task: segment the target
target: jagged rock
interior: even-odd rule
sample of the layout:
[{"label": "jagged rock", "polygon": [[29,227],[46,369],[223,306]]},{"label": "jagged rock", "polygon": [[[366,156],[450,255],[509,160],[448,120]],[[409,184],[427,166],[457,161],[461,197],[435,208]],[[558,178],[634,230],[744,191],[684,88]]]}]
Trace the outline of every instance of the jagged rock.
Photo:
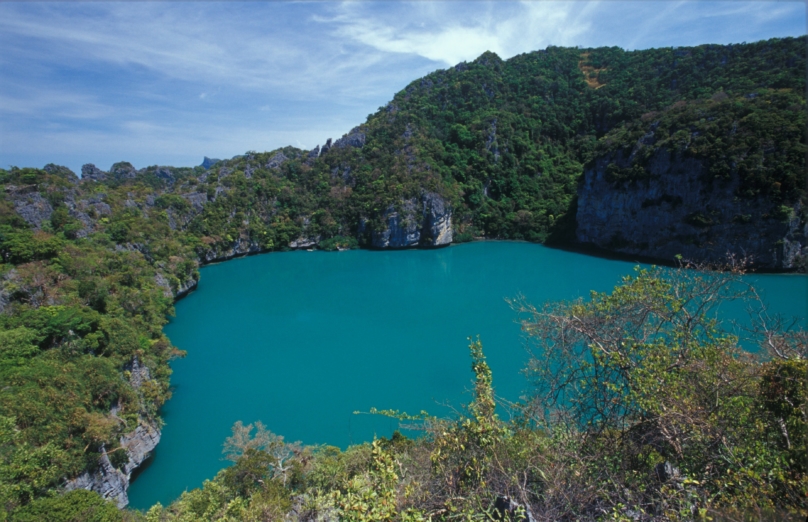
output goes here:
[{"label": "jagged rock", "polygon": [[103,447],[98,468],[92,473],[86,472],[78,477],[67,482],[64,487],[65,491],[71,491],[79,489],[94,491],[104,498],[115,502],[118,507],[122,508],[128,505],[128,497],[126,491],[128,487],[128,479],[122,471],[117,469],[112,465],[104,448]]},{"label": "jagged rock", "polygon": [[111,207],[103,200],[106,198],[106,194],[102,193],[98,193],[86,199],[75,202],[75,208],[80,211],[86,212],[91,210],[99,215],[111,215]]},{"label": "jagged rock", "polygon": [[131,163],[127,162],[120,162],[113,164],[109,172],[110,176],[117,181],[123,181],[136,178],[138,172]]},{"label": "jagged rock", "polygon": [[110,461],[105,448],[102,448],[98,468],[92,473],[86,472],[74,479],[68,481],[63,488],[67,491],[84,489],[96,492],[104,498],[113,501],[120,508],[124,508],[129,502],[127,492],[132,472],[146,460],[160,441],[161,433],[156,424],[146,422],[142,421],[136,429],[120,438],[120,444],[128,456],[128,460],[121,469],[116,469]]},{"label": "jagged rock", "polygon": [[213,158],[209,158],[205,156],[201,165],[203,168],[208,169],[214,165],[221,160]]},{"label": "jagged rock", "polygon": [[180,282],[174,295],[175,299],[178,299],[185,296],[192,291],[197,288],[198,284],[197,280],[193,278],[188,279]]},{"label": "jagged rock", "polygon": [[320,148],[318,144],[317,146],[308,153],[305,162],[310,165],[319,157],[320,153]]},{"label": "jagged rock", "polygon": [[190,203],[192,208],[195,213],[199,213],[203,211],[204,206],[208,201],[207,192],[197,192],[195,193],[190,193],[184,194],[181,196]]},{"label": "jagged rock", "polygon": [[153,172],[153,173],[157,178],[166,182],[169,184],[173,184],[176,179],[174,173],[174,169],[170,167],[163,167],[157,166]]},{"label": "jagged rock", "polygon": [[82,238],[87,236],[93,231],[96,222],[86,213],[71,209],[69,212],[70,216],[82,223],[82,228],[74,233],[77,238]]},{"label": "jagged rock", "polygon": [[306,237],[302,237],[290,242],[289,247],[293,249],[306,249],[311,248],[317,245],[319,241],[319,237],[312,238]]},{"label": "jagged rock", "polygon": [[8,196],[13,200],[20,199],[23,195],[37,193],[37,185],[35,184],[21,186],[11,185],[5,185],[4,189]]},{"label": "jagged rock", "polygon": [[34,192],[29,194],[23,194],[15,193],[12,199],[14,202],[16,212],[30,225],[39,231],[43,222],[49,222],[54,209],[51,204],[38,192]]},{"label": "jagged rock", "polygon": [[360,130],[360,127],[355,127],[350,132],[334,142],[331,148],[343,148],[348,147],[361,148],[364,146],[366,139],[365,133]]},{"label": "jagged rock", "polygon": [[124,370],[129,372],[129,380],[131,385],[135,390],[139,390],[143,383],[151,379],[150,372],[147,366],[141,365],[137,356],[134,356],[132,360],[129,364],[125,365]]},{"label": "jagged rock", "polygon": [[[127,456],[127,461],[120,469],[116,469],[112,464],[104,447],[101,448],[101,454],[98,468],[91,473],[87,472],[73,479],[67,481],[64,487],[66,491],[81,489],[95,491],[104,498],[115,502],[119,508],[123,508],[129,503],[127,494],[132,472],[146,460],[160,441],[161,433],[156,422],[139,416],[138,425],[134,430],[121,436],[119,440],[120,444]],[[151,379],[148,368],[140,364],[136,355],[130,364],[125,368],[130,374],[130,383],[135,390],[139,390],[143,383]],[[117,416],[116,407],[109,414]]]},{"label": "jagged rock", "polygon": [[325,155],[332,146],[332,139],[328,138],[326,142],[322,147],[320,151],[320,156]]},{"label": "jagged rock", "polygon": [[434,193],[423,193],[419,206],[416,197],[402,202],[400,212],[392,205],[385,211],[384,218],[388,226],[383,230],[372,232],[372,245],[377,248],[403,248],[419,246],[441,246],[451,244],[453,236],[451,222],[451,209],[447,202],[440,196]]},{"label": "jagged rock", "polygon": [[148,458],[159,442],[162,434],[155,424],[141,423],[134,431],[121,437],[120,442],[122,447],[126,449],[129,460],[124,466],[124,470],[129,480],[132,472],[144,462]]},{"label": "jagged rock", "polygon": [[107,179],[107,173],[97,168],[94,164],[89,163],[82,166],[82,175],[81,177],[82,181],[92,181],[99,182],[103,181]]},{"label": "jagged rock", "polygon": [[403,248],[417,246],[420,242],[420,230],[415,218],[416,199],[411,199],[403,202],[401,206],[401,212],[396,211],[395,207],[391,205],[385,213],[384,219],[387,223],[387,228],[381,231],[374,232],[372,236],[372,243],[375,248]]},{"label": "jagged rock", "polygon": [[447,202],[440,196],[434,193],[426,193],[422,196],[423,210],[425,217],[423,239],[430,246],[441,246],[450,244],[453,239],[453,232],[451,220],[451,208]]},{"label": "jagged rock", "polygon": [[[606,170],[611,162],[623,167],[630,165],[632,156],[625,158],[621,152],[597,159],[586,169],[578,191],[578,202],[576,240],[609,250],[672,261],[678,254],[691,261],[718,263],[724,262],[728,253],[738,257],[751,257],[752,266],[774,269],[794,269],[808,257],[808,226],[799,218],[803,213],[798,204],[793,208],[790,219],[776,218],[772,202],[762,197],[750,199],[736,197],[735,193],[739,183],[737,176],[728,181],[718,181],[704,176],[706,167],[700,160],[660,148],[647,160],[647,177],[629,182],[613,182],[607,179]],[[653,137],[646,135],[639,141],[648,141]]]},{"label": "jagged rock", "polygon": [[156,284],[163,289],[163,293],[164,297],[174,297],[174,293],[171,287],[169,280],[165,277],[163,273],[158,271],[155,275],[154,279]]},{"label": "jagged rock", "polygon": [[162,272],[158,271],[155,275],[154,279],[156,284],[163,289],[163,296],[171,298],[178,299],[185,296],[197,287],[198,281],[192,277],[184,281],[178,281],[173,287],[171,283]]},{"label": "jagged rock", "polygon": [[269,160],[266,166],[268,168],[277,168],[281,166],[284,162],[288,161],[289,158],[282,153],[284,152],[278,152],[272,156]]},{"label": "jagged rock", "polygon": [[[230,247],[225,250],[215,249],[217,248],[202,249],[198,250],[198,254],[201,260],[205,263],[217,262],[231,259],[238,256],[257,253],[264,251],[259,243],[246,237],[240,237],[232,243]],[[189,290],[196,286],[195,282]]]},{"label": "jagged rock", "polygon": [[167,209],[168,222],[169,226],[172,230],[183,229],[189,224],[194,217],[202,212],[205,205],[209,200],[206,192],[191,193],[183,194],[182,197],[190,203],[190,209],[186,212],[179,212],[173,208]]}]

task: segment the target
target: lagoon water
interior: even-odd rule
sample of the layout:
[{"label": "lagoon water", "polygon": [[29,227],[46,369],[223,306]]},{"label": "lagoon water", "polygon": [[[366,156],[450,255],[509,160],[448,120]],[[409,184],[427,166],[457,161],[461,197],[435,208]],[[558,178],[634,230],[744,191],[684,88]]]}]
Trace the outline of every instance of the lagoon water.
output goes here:
[{"label": "lagoon water", "polygon": [[[173,362],[174,396],[162,409],[165,425],[161,441],[147,467],[135,479],[129,491],[130,507],[145,509],[159,501],[165,505],[187,489],[196,488],[229,463],[220,459],[222,444],[236,421],[251,422],[259,420],[289,441],[340,446],[372,440],[374,436],[390,436],[398,422],[384,417],[353,414],[373,407],[445,415],[469,401],[472,378],[466,338],[479,335],[493,373],[495,392],[512,402],[530,390],[522,371],[528,357],[514,313],[504,299],[523,295],[533,303],[589,296],[589,290],[610,291],[637,263],[599,258],[520,242],[479,242],[435,250],[318,252],[299,251],[247,257],[203,268],[198,290],[176,304],[176,316],[165,329],[174,344],[187,352],[187,357]],[[808,277],[793,275],[748,276],[765,295],[773,310],[806,320]],[[740,316],[742,307],[724,309],[726,316]]]}]

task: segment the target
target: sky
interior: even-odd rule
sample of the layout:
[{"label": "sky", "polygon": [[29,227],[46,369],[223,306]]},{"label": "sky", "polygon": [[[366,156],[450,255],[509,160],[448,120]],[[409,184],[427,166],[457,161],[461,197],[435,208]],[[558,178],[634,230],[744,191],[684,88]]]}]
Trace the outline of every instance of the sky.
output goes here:
[{"label": "sky", "polygon": [[365,1],[136,2],[0,2],[0,167],[41,167],[49,163],[66,165],[78,174],[83,164],[92,163],[105,171],[116,161],[130,161],[137,169],[152,165],[199,166],[204,156],[226,159],[250,150],[269,151],[289,144],[306,150],[349,132],[411,82],[437,69],[445,69],[491,50],[504,59],[552,46],[617,46],[628,49],[735,43],[806,34],[806,4],[801,1],[676,1],[656,0],[496,1],[424,0],[409,2]]}]

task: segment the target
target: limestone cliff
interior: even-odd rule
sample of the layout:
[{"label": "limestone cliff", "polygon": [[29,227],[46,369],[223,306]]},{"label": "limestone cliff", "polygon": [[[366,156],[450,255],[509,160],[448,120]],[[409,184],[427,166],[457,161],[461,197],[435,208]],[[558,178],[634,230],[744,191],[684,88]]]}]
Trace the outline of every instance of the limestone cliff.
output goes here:
[{"label": "limestone cliff", "polygon": [[[127,454],[127,461],[120,469],[113,466],[105,449],[103,447],[97,468],[91,472],[86,472],[79,476],[66,482],[64,487],[66,491],[84,489],[97,492],[104,498],[115,502],[119,508],[125,507],[129,502],[127,494],[132,472],[146,460],[160,441],[161,434],[157,421],[139,415],[139,424],[133,431],[126,433],[119,438],[120,446]],[[129,368],[131,386],[138,390],[144,382],[151,379],[148,368],[140,364],[135,356]],[[116,418],[118,413],[114,407],[110,415]]]},{"label": "limestone cliff", "polygon": [[686,259],[707,262],[722,262],[730,254],[740,257],[749,257],[753,266],[769,269],[796,269],[808,259],[808,224],[805,220],[805,213],[798,202],[790,206],[777,205],[764,197],[748,198],[737,197],[736,189],[739,182],[737,176],[729,180],[714,180],[707,176],[704,161],[661,148],[651,155],[646,167],[646,175],[630,181],[610,181],[607,171],[609,165],[627,166],[632,162],[620,152],[598,158],[586,169],[578,191],[576,240],[613,251],[671,261],[679,254]]},{"label": "limestone cliff", "polygon": [[452,242],[453,235],[451,217],[452,212],[449,204],[438,194],[426,192],[421,195],[420,200],[413,198],[402,202],[398,210],[392,205],[384,212],[383,219],[387,226],[383,229],[372,232],[372,247],[379,248],[434,247],[447,245]]}]

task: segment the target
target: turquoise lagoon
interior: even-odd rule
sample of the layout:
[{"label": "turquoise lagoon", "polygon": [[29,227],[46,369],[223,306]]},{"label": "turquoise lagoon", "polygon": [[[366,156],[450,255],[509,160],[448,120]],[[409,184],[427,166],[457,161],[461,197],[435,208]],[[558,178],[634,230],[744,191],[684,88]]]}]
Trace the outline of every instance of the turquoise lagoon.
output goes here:
[{"label": "turquoise lagoon", "polygon": [[[174,397],[161,410],[165,421],[161,444],[129,489],[131,508],[147,508],[158,501],[166,505],[185,490],[198,487],[228,463],[220,458],[222,444],[237,420],[247,423],[259,420],[287,441],[343,446],[389,435],[399,426],[389,418],[352,413],[377,408],[446,415],[469,401],[472,376],[466,338],[479,335],[493,372],[496,394],[513,402],[530,390],[522,371],[528,358],[516,316],[504,299],[523,295],[532,303],[588,297],[590,290],[608,291],[638,263],[601,258],[519,242],[478,242],[435,250],[316,252],[299,251],[246,257],[203,268],[198,290],[176,304],[176,316],[164,329],[175,345],[187,351],[187,357],[173,362]],[[774,310],[805,321],[808,295],[808,277],[794,275],[749,275]],[[736,304],[722,310],[722,317],[743,317],[743,307]]]}]

